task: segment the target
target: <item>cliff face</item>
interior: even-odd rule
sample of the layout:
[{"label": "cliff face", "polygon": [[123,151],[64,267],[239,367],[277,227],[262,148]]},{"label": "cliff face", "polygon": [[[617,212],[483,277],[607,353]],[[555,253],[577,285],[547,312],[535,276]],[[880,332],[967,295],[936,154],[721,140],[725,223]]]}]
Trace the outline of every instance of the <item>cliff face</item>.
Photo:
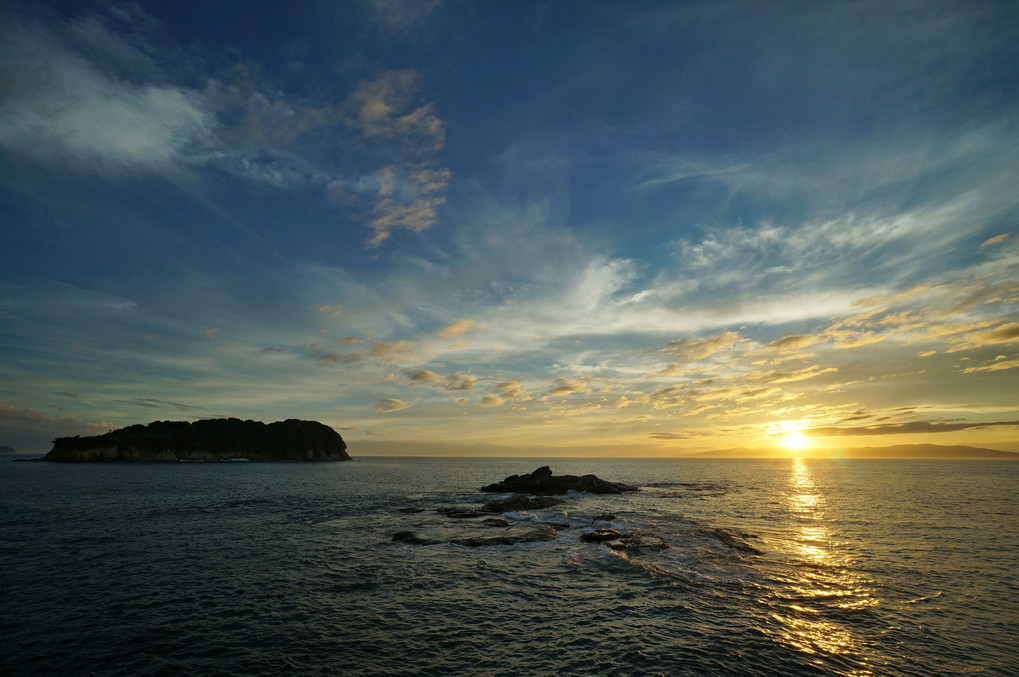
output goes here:
[{"label": "cliff face", "polygon": [[293,419],[269,424],[255,421],[231,418],[188,422],[156,421],[146,425],[134,425],[99,436],[57,438],[54,447],[42,460],[62,462],[113,462],[132,461],[155,462],[191,461],[227,461],[237,459],[256,461],[350,461],[343,438],[330,427],[318,422]]}]

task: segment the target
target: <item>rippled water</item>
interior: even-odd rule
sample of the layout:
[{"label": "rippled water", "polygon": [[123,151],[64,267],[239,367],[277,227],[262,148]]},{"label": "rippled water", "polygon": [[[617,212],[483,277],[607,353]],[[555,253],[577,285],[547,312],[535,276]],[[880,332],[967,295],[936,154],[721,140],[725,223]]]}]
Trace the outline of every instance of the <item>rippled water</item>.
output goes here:
[{"label": "rippled water", "polygon": [[[1019,587],[1015,575],[1019,549],[1019,464],[1006,461],[590,460],[363,458],[343,464],[261,464],[83,465],[0,462],[0,674],[41,674],[645,675],[1019,675]],[[587,474],[642,486],[642,492],[620,496],[569,495],[564,507],[508,514],[509,530],[436,514],[435,508],[490,500],[477,487],[548,463],[558,473]],[[454,538],[519,532],[536,524],[553,524],[558,532],[554,541],[471,548],[447,542]],[[580,535],[600,526],[636,533],[671,547],[624,552],[580,540]],[[443,543],[418,545],[391,542],[392,534],[408,529]],[[606,512],[617,516],[611,523],[592,521]]]}]

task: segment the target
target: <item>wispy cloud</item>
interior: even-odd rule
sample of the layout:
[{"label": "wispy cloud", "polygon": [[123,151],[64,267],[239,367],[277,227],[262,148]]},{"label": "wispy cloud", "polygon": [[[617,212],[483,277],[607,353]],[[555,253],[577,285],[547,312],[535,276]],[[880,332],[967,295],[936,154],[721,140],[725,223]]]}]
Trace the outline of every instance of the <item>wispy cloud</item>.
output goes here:
[{"label": "wispy cloud", "polygon": [[89,421],[67,416],[49,414],[36,409],[17,407],[0,401],[0,429],[4,434],[6,443],[25,453],[49,451],[39,446],[41,440],[50,441],[56,437],[83,434],[99,434],[120,426],[103,421]]},{"label": "wispy cloud", "polygon": [[1019,368],[1019,357],[1010,359],[1003,355],[998,355],[994,360],[988,363],[962,369],[962,373],[969,374],[983,372],[988,372],[1001,371]]},{"label": "wispy cloud", "polygon": [[920,421],[852,427],[826,427],[806,428],[802,430],[803,434],[811,436],[865,436],[899,434],[934,433],[952,432],[966,430],[1000,427],[1019,427],[1019,421],[957,422]]},{"label": "wispy cloud", "polygon": [[434,112],[434,107],[431,103],[412,108],[418,76],[413,70],[387,72],[374,80],[361,83],[350,96],[347,105],[351,112],[350,124],[367,137],[396,140],[402,144],[413,154],[429,154],[441,149],[444,141],[444,125]]},{"label": "wispy cloud", "polygon": [[[138,85],[101,70],[66,47],[57,36],[37,24],[8,15],[0,32],[0,78],[5,82],[3,99],[0,103],[0,144],[8,150],[54,166],[71,167],[105,173],[138,170],[167,170],[213,146],[218,122],[200,94],[185,88],[158,84]],[[108,32],[102,32],[108,46],[117,44]]]},{"label": "wispy cloud", "polygon": [[413,405],[395,398],[385,398],[376,403],[373,408],[377,411],[384,413],[391,413],[403,410],[413,406]]},{"label": "wispy cloud", "polygon": [[469,332],[483,329],[488,326],[484,323],[476,323],[470,319],[461,319],[437,331],[436,334],[441,337],[448,338],[464,337]]},{"label": "wispy cloud", "polygon": [[[417,345],[413,342],[401,340],[393,342],[381,341],[374,341],[367,350],[345,352],[333,351],[325,352],[316,346],[311,346],[310,351],[316,361],[325,364],[354,365],[361,363],[369,362],[377,364],[394,364],[412,359],[417,355]],[[340,340],[339,345],[351,345],[350,341]]]},{"label": "wispy cloud", "polygon": [[576,393],[585,393],[590,392],[590,388],[588,384],[585,380],[570,380],[566,378],[560,377],[556,379],[556,385],[552,388],[548,390],[548,394],[553,396],[566,395],[570,395]]},{"label": "wispy cloud", "polygon": [[405,34],[421,27],[441,4],[441,0],[367,0],[368,9],[373,21],[388,32],[399,34]]},{"label": "wispy cloud", "polygon": [[739,332],[726,330],[715,335],[703,338],[685,339],[680,339],[669,342],[662,351],[665,354],[678,356],[691,361],[697,361],[711,356],[742,341],[747,340],[740,336]]},{"label": "wispy cloud", "polygon": [[[0,75],[6,86],[0,105],[0,147],[49,167],[125,178],[132,172],[151,172],[183,181],[182,174],[215,167],[250,181],[286,189],[313,187],[339,199],[334,204],[355,209],[373,233],[368,245],[377,247],[399,229],[420,232],[437,223],[439,207],[445,202],[450,170],[437,166],[434,155],[444,146],[444,122],[436,115],[434,103],[418,103],[418,74],[413,71],[390,71],[355,85],[343,102],[305,98],[282,90],[258,77],[255,69],[242,62],[198,84],[174,84],[168,68],[161,68],[152,36],[160,28],[145,14],[134,12],[129,29],[111,30],[112,17],[95,14],[46,24],[10,14],[0,30]],[[363,171],[344,169],[329,156],[341,151],[360,157]],[[428,12],[406,6],[397,14],[425,16]],[[358,147],[365,144],[378,146],[370,154]],[[371,168],[364,164],[381,157],[383,162]]]},{"label": "wispy cloud", "polygon": [[992,247],[1008,241],[1011,236],[1007,232],[990,238],[984,241],[978,248],[978,252],[983,250],[988,247]]},{"label": "wispy cloud", "polygon": [[[364,219],[375,234],[367,244],[376,248],[389,238],[394,230],[401,229],[419,232],[432,227],[437,219],[437,208],[446,201],[445,193],[450,177],[449,170],[435,166],[434,156],[444,145],[444,123],[435,115],[434,104],[428,103],[415,107],[418,75],[413,70],[385,72],[374,80],[360,83],[344,104],[349,125],[367,138],[395,142],[402,150],[400,163],[387,165],[379,174],[378,188],[372,199],[373,203]],[[341,197],[349,188],[350,182],[336,182],[335,187]]]}]

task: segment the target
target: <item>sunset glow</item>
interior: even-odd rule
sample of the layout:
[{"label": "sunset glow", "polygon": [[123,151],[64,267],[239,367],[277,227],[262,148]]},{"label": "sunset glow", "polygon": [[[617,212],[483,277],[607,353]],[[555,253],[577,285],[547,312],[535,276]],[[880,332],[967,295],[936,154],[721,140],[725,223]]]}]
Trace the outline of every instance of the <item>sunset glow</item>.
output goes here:
[{"label": "sunset glow", "polygon": [[807,449],[809,446],[809,441],[806,436],[799,432],[789,432],[783,439],[783,443],[786,448],[793,451],[801,451]]},{"label": "sunset glow", "polygon": [[[356,454],[488,454],[669,456],[732,448],[799,450],[931,443],[1019,450],[1019,286],[1019,193],[1014,190],[1019,143],[1009,3],[952,4],[943,11],[893,4],[777,7],[753,3],[515,3],[408,2],[397,0],[262,6],[144,1],[136,3],[13,3],[0,22],[0,51],[5,71],[0,126],[0,444],[45,452],[54,436],[97,433],[145,421],[234,417],[259,420],[314,419],[336,428]],[[798,421],[800,434],[773,429],[775,420]]]}]

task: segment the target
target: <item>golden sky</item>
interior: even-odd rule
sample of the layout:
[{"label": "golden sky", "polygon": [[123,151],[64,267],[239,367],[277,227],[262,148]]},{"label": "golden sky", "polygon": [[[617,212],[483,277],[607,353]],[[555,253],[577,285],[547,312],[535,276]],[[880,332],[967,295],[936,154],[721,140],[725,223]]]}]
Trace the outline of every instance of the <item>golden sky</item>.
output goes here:
[{"label": "golden sky", "polygon": [[929,443],[1019,450],[1019,132],[1015,73],[1019,25],[1007,4],[763,6],[759,3],[552,3],[539,16],[524,3],[493,2],[480,14],[453,3],[364,2],[249,10],[226,2],[215,15],[155,1],[43,8],[14,3],[0,25],[0,347],[0,444],[44,452],[53,438],[157,420],[221,417],[321,420],[342,432],[353,453],[539,453],[661,455],[781,444],[793,432],[811,449]]}]

